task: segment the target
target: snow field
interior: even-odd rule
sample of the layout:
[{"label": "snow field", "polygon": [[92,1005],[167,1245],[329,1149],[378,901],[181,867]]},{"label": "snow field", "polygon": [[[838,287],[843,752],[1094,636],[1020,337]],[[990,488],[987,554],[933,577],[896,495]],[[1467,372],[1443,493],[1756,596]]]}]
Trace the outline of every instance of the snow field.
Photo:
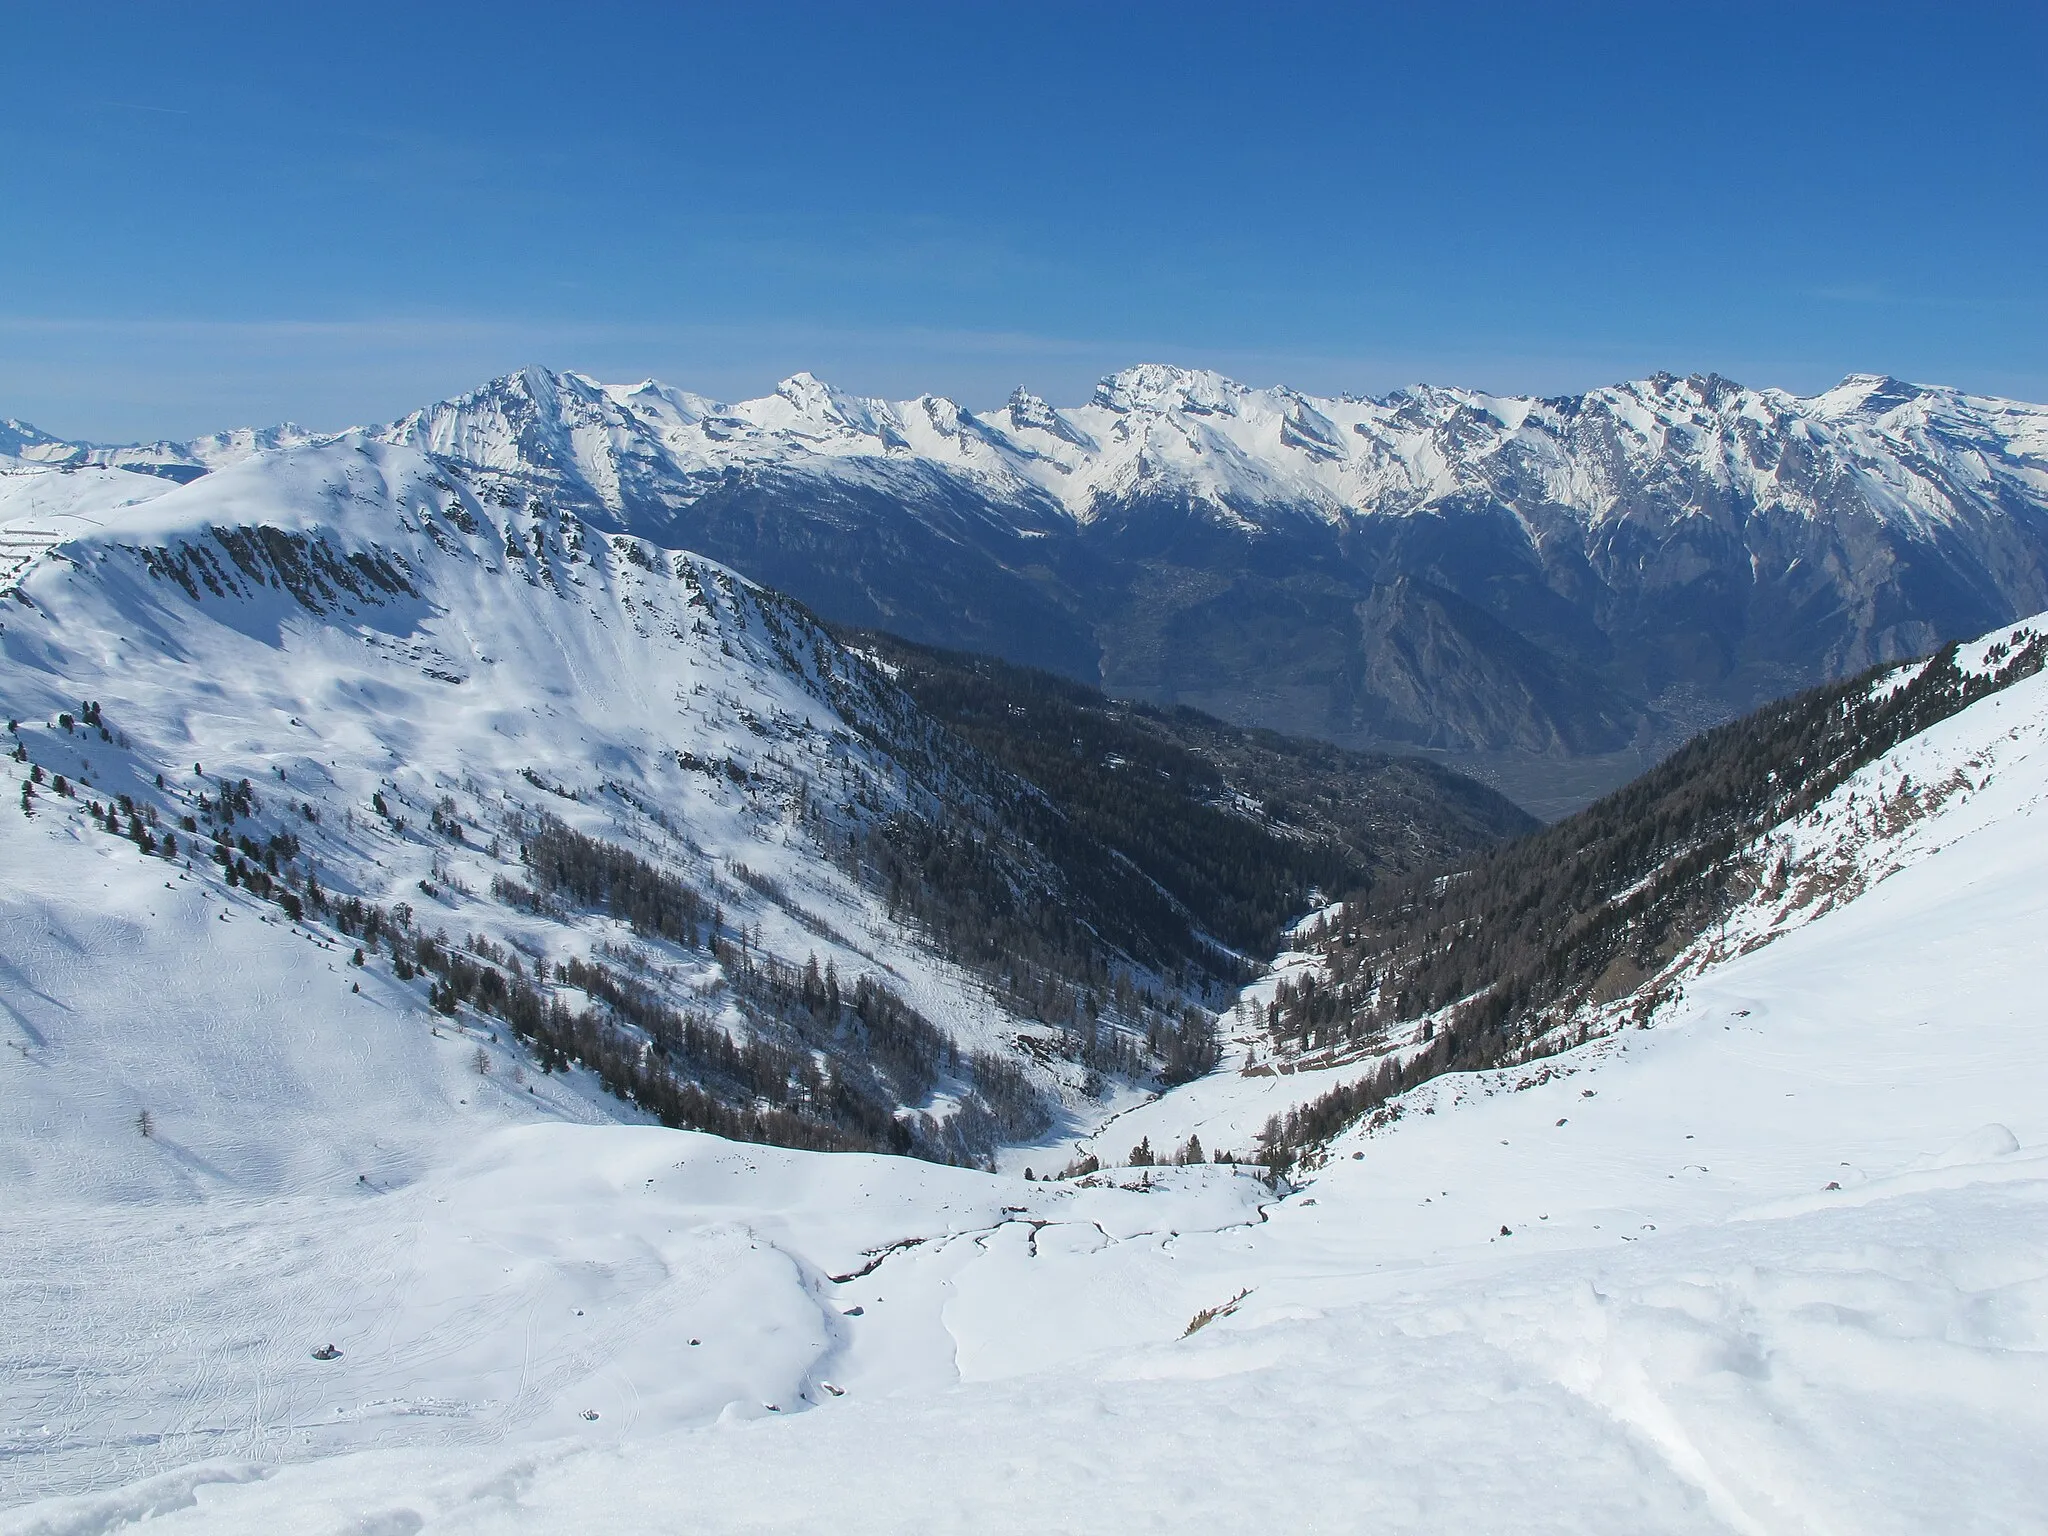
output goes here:
[{"label": "snow field", "polygon": [[[1840,909],[1693,980],[1670,1018],[1520,1073],[1448,1080],[1417,1093],[1392,1127],[1342,1141],[1314,1183],[1259,1215],[1217,1198],[1258,1188],[1219,1169],[1155,1170],[1152,1193],[1042,1186],[873,1159],[808,1157],[653,1131],[549,1125],[499,1131],[418,1185],[451,1229],[420,1274],[447,1269],[458,1298],[399,1287],[402,1329],[348,1336],[335,1368],[277,1360],[344,1406],[343,1425],[312,1435],[321,1398],[265,1439],[220,1437],[215,1474],[252,1455],[273,1469],[256,1481],[199,1484],[166,1528],[656,1529],[683,1510],[697,1529],[808,1529],[824,1510],[848,1530],[1284,1527],[1513,1530],[2038,1530],[2048,1309],[2048,1072],[2036,1000],[2042,819],[2024,809],[1965,833]],[[625,1312],[613,1360],[573,1375],[521,1425],[462,1423],[449,1409],[485,1395],[419,1383],[436,1304],[470,1309],[472,1358],[447,1350],[445,1383],[513,1381],[496,1283],[541,1312]],[[675,1288],[635,1315],[620,1246],[689,1220],[741,1284],[714,1297],[693,1289],[686,1258],[658,1248]],[[191,1478],[26,1507],[0,1530],[109,1530],[192,1482]],[[265,1207],[266,1223],[314,1255],[368,1248],[335,1203]],[[541,1299],[483,1272],[539,1230],[566,1278]],[[679,1333],[717,1325],[757,1373],[729,1377]],[[740,1227],[779,1276],[734,1264]],[[1182,1340],[1188,1320],[1244,1292],[1238,1308]],[[729,1391],[724,1424],[691,1429]],[[412,1372],[411,1398],[381,1378]]]},{"label": "snow field", "polygon": [[[420,1010],[416,995],[283,921],[275,909],[110,838],[81,833],[82,815],[48,796],[33,819],[0,818],[0,864],[19,876],[0,893],[7,1017],[0,1053],[0,1311],[14,1320],[0,1349],[11,1414],[0,1448],[0,1497],[12,1500],[102,1485],[221,1455],[284,1461],[379,1445],[485,1444],[572,1432],[603,1439],[814,1406],[842,1376],[865,1391],[1029,1368],[1032,1356],[986,1347],[964,1364],[955,1321],[919,1301],[936,1297],[976,1318],[1003,1304],[950,1277],[991,1250],[1042,1239],[1044,1253],[1146,1239],[1160,1203],[1138,1194],[1044,1186],[881,1158],[811,1156],[605,1122],[630,1113],[580,1077],[544,1078],[487,1035]],[[1264,1188],[1216,1170],[1175,1205],[1181,1224],[1248,1222]],[[881,1281],[833,1283],[902,1241],[919,1245]],[[843,1316],[864,1301],[874,1340]],[[344,1351],[332,1365],[309,1358],[329,1341]]]},{"label": "snow field", "polygon": [[[152,1505],[164,1530],[600,1530],[813,1530],[821,1519],[850,1531],[1329,1528],[1510,1531],[2038,1530],[2042,1466],[2040,1166],[2028,1177],[1791,1218],[1698,1230],[1588,1266],[1556,1256],[1434,1276],[1432,1285],[1323,1307],[1298,1299],[1224,1319],[1186,1340],[1133,1345],[1073,1368],[894,1396],[834,1398],[818,1411],[606,1444],[585,1439],[462,1451],[377,1451],[262,1470],[227,1461],[141,1485],[0,1516],[9,1533],[119,1530]],[[1968,1248],[1968,1267],[1938,1256]]]}]

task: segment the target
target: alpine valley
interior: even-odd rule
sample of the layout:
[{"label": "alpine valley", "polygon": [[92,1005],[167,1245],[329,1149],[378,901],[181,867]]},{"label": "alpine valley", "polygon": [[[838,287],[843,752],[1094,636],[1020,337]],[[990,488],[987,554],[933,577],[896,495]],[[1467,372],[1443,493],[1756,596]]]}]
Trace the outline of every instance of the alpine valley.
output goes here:
[{"label": "alpine valley", "polygon": [[[2048,1052],[2039,1002],[2047,887],[2048,557],[2048,410],[1860,377],[1810,400],[1670,377],[1550,402],[1441,391],[1330,401],[1147,366],[1063,411],[1021,394],[999,413],[848,398],[803,375],[743,405],[532,370],[371,431],[250,433],[119,449],[0,429],[0,1536],[153,1532],[1452,1530],[1639,1532],[2048,1530]],[[1394,746],[1545,769],[1547,825],[1473,778]]]}]

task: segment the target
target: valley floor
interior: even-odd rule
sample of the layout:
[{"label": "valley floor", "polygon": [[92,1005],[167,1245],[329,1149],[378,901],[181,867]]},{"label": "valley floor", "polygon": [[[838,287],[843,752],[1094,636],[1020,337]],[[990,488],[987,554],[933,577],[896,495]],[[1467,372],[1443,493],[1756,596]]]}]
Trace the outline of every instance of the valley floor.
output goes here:
[{"label": "valley floor", "polygon": [[[1392,1124],[1339,1139],[1326,1165],[1283,1198],[1230,1166],[1115,1170],[1089,1188],[870,1157],[790,1153],[595,1119],[575,1082],[518,1083],[418,1015],[296,958],[308,939],[199,895],[116,845],[86,879],[0,894],[7,1016],[0,1066],[9,1198],[0,1218],[0,1533],[323,1532],[1300,1530],[1878,1532],[2048,1531],[2048,1058],[2040,936],[2048,922],[2048,762],[2016,731],[1951,836],[1830,915],[1696,977],[1654,1023],[1517,1072],[1444,1079],[1408,1096]],[[1223,1072],[1122,1114],[1095,1143],[1244,1147],[1267,1113],[1320,1084]],[[2039,717],[2034,684],[1973,721]],[[151,1077],[151,1033],[200,1064]],[[232,1068],[236,1090],[200,1117],[195,1095]],[[0,817],[0,858],[30,832]]]},{"label": "valley floor", "polygon": [[1471,777],[1500,792],[1542,822],[1553,822],[1575,813],[1655,766],[1672,744],[1663,744],[1662,751],[1654,747],[1559,758],[1521,751],[1457,752],[1400,748],[1404,753],[1424,758]]}]

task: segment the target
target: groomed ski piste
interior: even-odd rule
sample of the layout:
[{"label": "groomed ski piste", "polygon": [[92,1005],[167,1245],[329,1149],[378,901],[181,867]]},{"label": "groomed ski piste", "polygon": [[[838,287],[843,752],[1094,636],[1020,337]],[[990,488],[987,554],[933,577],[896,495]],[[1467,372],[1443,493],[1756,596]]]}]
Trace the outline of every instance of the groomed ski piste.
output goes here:
[{"label": "groomed ski piste", "polygon": [[[495,1040],[420,1012],[290,922],[115,838],[81,841],[71,815],[48,805],[0,813],[0,1532],[416,1532],[1285,1530],[1883,1532],[2048,1530],[2048,1046],[2042,937],[2048,902],[2048,674],[1983,699],[1864,770],[1772,847],[1828,877],[1755,902],[1677,963],[1675,996],[1649,1019],[1532,1066],[1429,1083],[1282,1190],[1232,1166],[1124,1167],[1130,1145],[1244,1147],[1268,1117],[1347,1074],[1244,1075],[1248,1037],[1213,1075],[1118,1114],[1086,1141],[1107,1166],[1090,1180],[1030,1181],[1074,1155],[1072,1140],[1006,1153],[1000,1175],[876,1156],[797,1153],[628,1123],[575,1073],[517,1081]],[[1900,806],[1901,779],[1942,790]]]}]

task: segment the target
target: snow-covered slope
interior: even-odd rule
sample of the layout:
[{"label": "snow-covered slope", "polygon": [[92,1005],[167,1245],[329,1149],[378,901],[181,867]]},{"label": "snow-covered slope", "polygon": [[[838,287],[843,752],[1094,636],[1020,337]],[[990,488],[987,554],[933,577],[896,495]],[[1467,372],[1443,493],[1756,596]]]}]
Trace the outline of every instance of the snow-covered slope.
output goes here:
[{"label": "snow-covered slope", "polygon": [[[52,857],[74,829],[48,807],[0,820],[7,958],[6,1133],[16,1149],[78,1105],[68,1171],[11,1172],[0,1245],[11,1426],[0,1457],[9,1532],[340,1530],[470,1531],[1202,1529],[1979,1532],[2046,1530],[2037,1493],[2047,1475],[2048,1049],[2038,1009],[2048,856],[2048,674],[2033,675],[1900,744],[1775,842],[1804,837],[1792,866],[1860,870],[1789,919],[1760,888],[1750,937],[1700,954],[1646,1023],[1516,1070],[1445,1077],[1337,1140],[1306,1184],[1281,1198],[1232,1165],[1125,1167],[1049,1184],[893,1160],[770,1151],[644,1127],[586,1125],[575,1080],[529,1095],[405,1015],[391,982],[314,967],[288,1041],[267,994],[309,940],[111,840]],[[1222,1074],[1115,1119],[1092,1144],[1246,1150],[1245,1128],[1323,1078]],[[272,1151],[228,1149],[198,1170],[191,1149],[268,1110]],[[227,1095],[171,1109],[209,1057],[251,1065]],[[1933,789],[1909,823],[1886,817],[1906,777]],[[292,1064],[350,1051],[329,1088]],[[250,998],[210,1002],[229,967]],[[1012,1159],[1064,1162],[1064,1144]]]},{"label": "snow-covered slope", "polygon": [[[166,879],[194,862],[213,898],[271,897],[269,918],[346,933],[414,1006],[454,1014],[455,957],[486,985],[473,1025],[521,1025],[496,983],[575,1010],[597,995],[630,1027],[617,1043],[629,1058],[653,1035],[665,1058],[691,1028],[710,1031],[696,1057],[729,1079],[738,1068],[702,1054],[766,1032],[793,1054],[755,1062],[722,1091],[737,1106],[816,1111],[855,1143],[978,1158],[1000,1134],[995,1068],[975,1058],[1014,1060],[1024,1077],[1001,1087],[1016,1119],[1116,1092],[1044,1018],[1073,1019],[1018,1000],[1033,978],[1061,972],[1005,962],[1003,984],[950,954],[960,937],[900,890],[876,888],[874,839],[921,824],[982,850],[952,860],[1006,882],[1019,906],[1077,901],[1057,869],[1020,837],[1006,807],[1027,790],[923,716],[869,664],[840,647],[792,604],[717,565],[624,536],[599,534],[537,499],[512,509],[481,499],[443,464],[408,448],[356,438],[259,456],[183,487],[106,468],[21,476],[9,529],[37,529],[0,626],[0,708],[20,724],[12,743],[38,777],[36,816],[56,829],[50,858],[89,860],[112,837],[183,841]],[[563,877],[551,886],[527,861],[528,846],[551,825],[618,851],[670,880],[666,928]],[[1143,1032],[1158,1008],[1128,992],[1106,1002],[1101,1027]],[[1108,982],[1154,984],[1128,959],[1100,946],[1077,956]],[[840,1004],[871,983],[908,1007],[854,1022]],[[605,1069],[606,1081],[667,1115],[625,1059]],[[890,1056],[873,1032],[905,1030]],[[595,979],[562,975],[565,963],[595,967]]]},{"label": "snow-covered slope", "polygon": [[[819,1400],[856,1340],[820,1298],[872,1248],[906,1236],[1000,1228],[1011,1184],[909,1161],[805,1155],[644,1128],[583,1072],[546,1077],[499,1030],[423,1012],[416,992],[257,902],[81,826],[45,803],[34,818],[0,818],[0,1003],[0,1304],[9,1320],[0,1356],[9,1414],[0,1438],[0,1503],[222,1455],[292,1458],[360,1445],[477,1444],[578,1431],[608,1435],[800,1408]],[[1115,1231],[1145,1228],[1152,1207],[1138,1195],[1058,1189],[1044,1203]],[[370,1372],[344,1405],[300,1367],[330,1337]],[[1245,1219],[1257,1183],[1222,1179],[1200,1205],[1216,1223]],[[891,1369],[941,1370],[928,1338]]]},{"label": "snow-covered slope", "polygon": [[108,517],[165,493],[176,483],[115,468],[95,467],[59,472],[38,468],[0,471],[0,595],[13,590],[33,563],[51,548],[69,538],[90,533],[105,526]]}]

